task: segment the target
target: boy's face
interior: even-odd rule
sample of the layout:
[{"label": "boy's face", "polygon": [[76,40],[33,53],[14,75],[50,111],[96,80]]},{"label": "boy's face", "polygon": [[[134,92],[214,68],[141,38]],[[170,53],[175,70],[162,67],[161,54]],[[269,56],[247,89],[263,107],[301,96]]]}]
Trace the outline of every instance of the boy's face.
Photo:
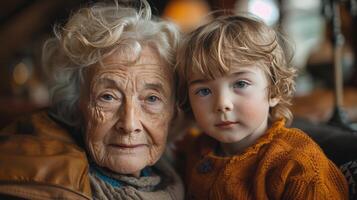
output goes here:
[{"label": "boy's face", "polygon": [[266,131],[268,123],[269,108],[275,106],[279,101],[275,99],[268,99],[268,81],[263,70],[257,66],[233,66],[227,75],[218,78],[210,81],[200,74],[194,72],[189,81],[189,98],[193,113],[199,126],[204,132],[222,143],[233,147],[233,149],[239,149],[239,147],[246,147],[250,145]]}]

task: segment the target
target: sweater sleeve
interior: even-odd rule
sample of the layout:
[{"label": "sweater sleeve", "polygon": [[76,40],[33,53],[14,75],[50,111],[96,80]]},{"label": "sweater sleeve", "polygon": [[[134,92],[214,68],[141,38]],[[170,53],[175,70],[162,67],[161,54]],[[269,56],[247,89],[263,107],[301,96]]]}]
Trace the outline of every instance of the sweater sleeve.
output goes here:
[{"label": "sweater sleeve", "polygon": [[294,177],[287,182],[284,192],[281,199],[312,200],[348,200],[348,187],[345,178],[339,170],[330,160],[327,168],[322,168],[315,172],[315,176],[310,179]]}]

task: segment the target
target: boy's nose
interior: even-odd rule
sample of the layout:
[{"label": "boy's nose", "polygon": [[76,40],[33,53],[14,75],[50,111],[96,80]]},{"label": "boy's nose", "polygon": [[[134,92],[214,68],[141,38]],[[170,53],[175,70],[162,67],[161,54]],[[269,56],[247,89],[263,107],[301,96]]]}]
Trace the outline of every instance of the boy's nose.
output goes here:
[{"label": "boy's nose", "polygon": [[233,104],[229,97],[222,95],[219,97],[218,98],[216,108],[217,112],[228,112],[233,110]]}]

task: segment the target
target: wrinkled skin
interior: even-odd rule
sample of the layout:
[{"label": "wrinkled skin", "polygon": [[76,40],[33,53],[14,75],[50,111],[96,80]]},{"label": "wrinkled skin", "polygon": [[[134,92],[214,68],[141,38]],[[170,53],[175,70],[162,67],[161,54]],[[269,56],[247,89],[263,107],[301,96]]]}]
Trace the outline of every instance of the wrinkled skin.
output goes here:
[{"label": "wrinkled skin", "polygon": [[85,82],[82,86],[83,90],[81,95],[80,104],[86,127],[84,136],[87,149],[91,157],[98,165],[109,169],[117,173],[139,176],[141,170],[147,166],[153,165],[161,156],[165,148],[168,129],[174,113],[173,74],[165,62],[161,60],[155,50],[149,47],[144,47],[140,57],[134,64],[127,65],[123,65],[126,61],[136,59],[126,55],[122,55],[119,53],[114,53],[103,60],[103,65],[97,64],[90,67],[85,78]]}]

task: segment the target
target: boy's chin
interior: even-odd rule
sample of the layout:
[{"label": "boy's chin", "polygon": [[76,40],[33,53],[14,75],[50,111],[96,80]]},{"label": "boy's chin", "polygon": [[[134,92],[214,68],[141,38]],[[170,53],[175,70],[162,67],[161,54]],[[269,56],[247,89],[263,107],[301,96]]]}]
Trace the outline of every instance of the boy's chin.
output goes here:
[{"label": "boy's chin", "polygon": [[238,143],[245,138],[241,137],[235,136],[226,136],[224,137],[212,137],[221,143],[226,144],[231,144]]}]

